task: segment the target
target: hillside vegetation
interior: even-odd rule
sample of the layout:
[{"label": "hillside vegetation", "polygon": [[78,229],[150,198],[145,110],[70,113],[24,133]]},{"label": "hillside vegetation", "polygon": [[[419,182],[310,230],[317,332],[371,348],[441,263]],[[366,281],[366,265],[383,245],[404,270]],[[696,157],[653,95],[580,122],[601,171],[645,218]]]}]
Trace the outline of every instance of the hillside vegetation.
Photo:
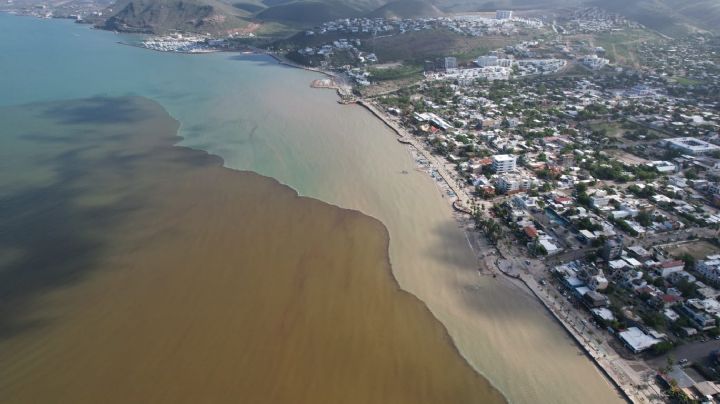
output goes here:
[{"label": "hillside vegetation", "polygon": [[427,17],[435,17],[442,16],[443,12],[430,2],[422,0],[398,0],[387,4],[376,9],[367,15],[367,17],[374,18],[378,17],[385,18],[404,18]]},{"label": "hillside vegetation", "polygon": [[621,0],[594,0],[591,4],[623,15],[639,22],[650,28],[670,36],[681,35],[690,31],[699,30],[718,31],[720,27],[720,0],[637,0],[633,1]]},{"label": "hillside vegetation", "polygon": [[256,18],[260,20],[286,22],[296,24],[318,24],[323,22],[340,18],[356,16],[360,15],[361,11],[339,2],[302,1],[279,5],[268,8],[257,14]]},{"label": "hillside vegetation", "polygon": [[151,33],[163,33],[174,31],[209,32],[214,33],[243,27],[248,24],[248,12],[231,6],[216,0],[125,0],[115,4],[110,8],[111,16],[104,22],[103,27],[112,30]]},{"label": "hillside vegetation", "polygon": [[508,37],[473,37],[462,35],[446,30],[410,32],[405,34],[379,38],[374,41],[366,40],[364,46],[365,50],[375,52],[380,60],[385,62],[408,61],[421,65],[426,60],[452,55],[458,57],[458,61],[462,63],[467,62],[490,50],[506,46],[514,41]]},{"label": "hillside vegetation", "polygon": [[102,26],[114,30],[161,33],[174,30],[215,33],[245,27],[252,22],[279,28],[303,29],[334,19],[356,17],[411,18],[440,16],[450,13],[478,11],[490,11],[503,8],[518,10],[528,10],[555,9],[578,6],[596,6],[621,14],[650,28],[671,36],[694,30],[708,30],[717,31],[720,20],[720,0],[714,0],[537,0],[326,0],[240,0],[234,3],[230,0],[120,0],[107,10],[109,17]]},{"label": "hillside vegetation", "polygon": [[494,11],[498,9],[527,10],[553,9],[569,7],[581,5],[586,0],[439,0],[434,2],[436,6],[445,12],[487,11]]}]

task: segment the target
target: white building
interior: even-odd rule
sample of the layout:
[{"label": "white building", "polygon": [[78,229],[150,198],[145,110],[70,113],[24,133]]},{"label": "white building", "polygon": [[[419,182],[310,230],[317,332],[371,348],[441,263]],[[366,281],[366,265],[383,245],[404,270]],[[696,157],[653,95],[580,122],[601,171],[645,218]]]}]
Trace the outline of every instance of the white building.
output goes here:
[{"label": "white building", "polygon": [[538,244],[544,248],[548,255],[552,255],[557,253],[561,251],[561,248],[556,245],[552,237],[547,235],[542,235],[537,240]]},{"label": "white building", "polygon": [[715,151],[720,150],[720,147],[702,140],[690,137],[683,137],[679,138],[666,139],[664,142],[669,148],[678,150],[682,153],[692,155],[697,155],[709,153]]},{"label": "white building", "polygon": [[433,113],[419,113],[415,112],[414,115],[414,119],[418,122],[427,122],[432,124],[441,129],[446,131],[453,127],[449,123],[441,118],[437,115]]},{"label": "white building", "polygon": [[456,57],[445,57],[444,60],[444,65],[445,71],[452,71],[457,70],[458,66]]},{"label": "white building", "polygon": [[494,172],[499,173],[505,173],[510,172],[515,170],[516,168],[517,157],[513,155],[494,155],[492,158],[492,168]]},{"label": "white building", "polygon": [[511,193],[516,192],[527,191],[531,189],[536,182],[534,179],[528,176],[517,174],[506,174],[499,177],[496,183],[496,187],[499,193]]},{"label": "white building", "polygon": [[652,162],[645,164],[650,167],[654,167],[658,172],[663,173],[668,173],[677,172],[677,167],[674,163],[667,161],[652,161]]},{"label": "white building", "polygon": [[582,58],[581,61],[585,66],[593,70],[598,70],[610,63],[609,60],[605,58],[601,58],[596,55],[589,55]]},{"label": "white building", "polygon": [[486,56],[481,56],[476,59],[475,62],[479,67],[486,67],[497,66],[498,64],[498,57],[493,55],[484,55]]},{"label": "white building", "polygon": [[531,197],[526,195],[522,196],[518,195],[512,199],[512,203],[519,208],[526,210],[531,211],[538,209],[537,198],[535,197]]},{"label": "white building", "polygon": [[609,204],[610,200],[607,196],[600,196],[596,195],[592,197],[591,198],[591,207],[599,209],[605,207]]},{"label": "white building", "polygon": [[659,275],[664,278],[668,278],[672,274],[678,272],[683,271],[685,265],[683,261],[679,260],[667,260],[657,265],[656,269]]},{"label": "white building", "polygon": [[513,19],[512,18],[512,13],[514,13],[510,10],[497,10],[496,13],[496,19],[501,20]]},{"label": "white building", "polygon": [[699,261],[696,265],[696,269],[707,281],[716,285],[720,284],[720,257],[717,257],[719,259],[712,259],[710,258],[717,258],[714,256],[708,258],[710,259]]},{"label": "white building", "polygon": [[619,336],[624,342],[635,354],[646,350],[658,343],[662,341],[646,334],[643,331],[636,327],[631,327],[619,334]]},{"label": "white building", "polygon": [[589,287],[593,290],[597,291],[606,289],[608,285],[609,284],[608,279],[601,275],[596,275],[591,278],[589,283]]}]

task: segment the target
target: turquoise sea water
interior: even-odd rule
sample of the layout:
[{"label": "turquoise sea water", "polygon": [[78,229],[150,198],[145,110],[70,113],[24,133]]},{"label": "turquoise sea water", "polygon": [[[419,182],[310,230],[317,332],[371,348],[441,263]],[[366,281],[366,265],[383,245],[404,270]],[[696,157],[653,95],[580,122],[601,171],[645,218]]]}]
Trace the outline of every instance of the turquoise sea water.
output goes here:
[{"label": "turquoise sea water", "polygon": [[[185,144],[217,153],[233,160],[235,168],[249,169],[282,179],[303,193],[313,194],[316,190],[313,172],[319,168],[303,163],[304,149],[315,142],[323,143],[312,126],[312,120],[328,118],[328,116],[312,116],[322,109],[313,104],[325,103],[334,108],[335,98],[331,92],[311,91],[309,84],[316,74],[279,65],[267,56],[220,53],[208,55],[188,55],[155,52],[115,43],[128,40],[127,36],[97,30],[65,20],[51,21],[0,14],[0,105],[12,105],[41,101],[103,96],[141,95],[159,101],[182,124],[181,133]],[[294,127],[288,127],[288,113],[295,114],[299,112],[302,119],[292,119]],[[273,103],[273,113],[268,112],[268,103]]]}]

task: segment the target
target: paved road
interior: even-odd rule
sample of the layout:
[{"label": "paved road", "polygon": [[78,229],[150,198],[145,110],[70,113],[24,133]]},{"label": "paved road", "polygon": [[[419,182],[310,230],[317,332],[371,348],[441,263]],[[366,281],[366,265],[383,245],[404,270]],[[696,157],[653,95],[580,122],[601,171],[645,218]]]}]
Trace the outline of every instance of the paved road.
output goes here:
[{"label": "paved road", "polygon": [[656,369],[664,367],[667,365],[667,357],[670,356],[676,364],[680,359],[687,359],[691,362],[701,362],[705,360],[712,351],[720,349],[720,340],[711,339],[705,343],[698,341],[685,344],[676,348],[669,353],[647,361]]},{"label": "paved road", "polygon": [[621,388],[633,403],[664,403],[664,396],[652,377],[655,372],[638,361],[628,361],[619,356],[608,343],[608,339],[613,338],[606,333],[591,329],[587,324],[588,313],[569,304],[562,297],[556,299],[557,294],[554,287],[546,288],[538,284],[532,276],[522,274],[521,278],[540,300],[592,358]]},{"label": "paved road", "polygon": [[[570,261],[584,257],[593,248],[587,247],[576,250],[571,250],[543,260],[528,257],[527,252],[511,241],[506,240],[497,247],[502,256],[493,261],[497,268],[522,280],[551,311],[596,362],[618,383],[633,402],[657,403],[662,402],[663,395],[654,381],[654,370],[643,362],[624,360],[607,342],[614,337],[605,332],[589,329],[585,321],[589,315],[583,310],[574,308],[561,297],[556,301],[557,293],[551,288],[546,289],[535,280],[547,276],[549,266],[553,263]],[[456,175],[448,169],[448,163],[443,157],[434,155],[427,150],[426,146],[370,103],[361,100],[360,103],[381,119],[400,136],[403,141],[410,144],[426,159],[456,195],[461,204],[467,207],[472,206],[474,200],[456,180]],[[640,240],[641,244],[649,246],[684,239],[690,235],[708,237],[718,233],[708,229],[691,228],[675,232],[652,235]],[[688,355],[696,351],[700,357],[706,349],[688,347]],[[494,256],[486,255],[479,258],[486,263],[492,262]],[[490,269],[489,273],[495,272]]]}]

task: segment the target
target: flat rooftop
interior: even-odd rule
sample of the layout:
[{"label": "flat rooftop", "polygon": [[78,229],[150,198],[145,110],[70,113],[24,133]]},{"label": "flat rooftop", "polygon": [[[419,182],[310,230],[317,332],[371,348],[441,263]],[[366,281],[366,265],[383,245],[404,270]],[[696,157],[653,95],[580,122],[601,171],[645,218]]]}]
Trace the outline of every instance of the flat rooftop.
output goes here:
[{"label": "flat rooftop", "polygon": [[636,327],[631,327],[624,331],[619,334],[621,339],[631,346],[635,352],[642,352],[661,341],[646,334]]},{"label": "flat rooftop", "polygon": [[491,158],[496,161],[511,161],[516,159],[516,156],[512,155],[503,154],[499,155],[495,155]]},{"label": "flat rooftop", "polygon": [[716,150],[720,150],[720,147],[697,138],[687,137],[676,138],[666,139],[666,142],[674,146],[690,150],[694,152],[699,152]]}]

